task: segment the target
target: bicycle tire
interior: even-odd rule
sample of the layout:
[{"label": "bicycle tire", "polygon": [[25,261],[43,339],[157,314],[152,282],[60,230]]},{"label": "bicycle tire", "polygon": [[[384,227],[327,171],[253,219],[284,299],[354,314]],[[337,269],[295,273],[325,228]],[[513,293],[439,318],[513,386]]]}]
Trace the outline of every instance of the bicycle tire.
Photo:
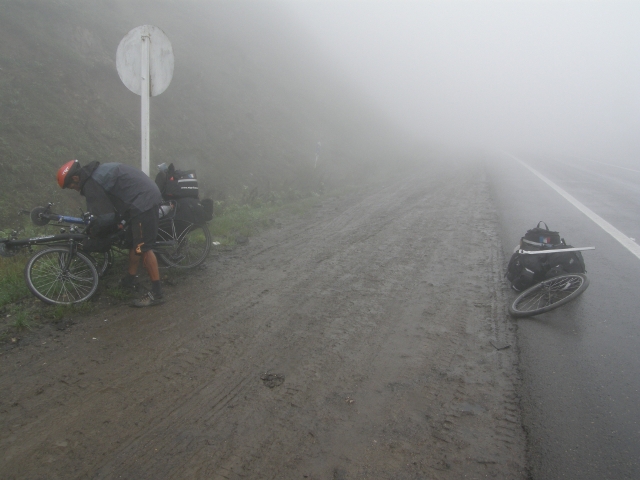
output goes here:
[{"label": "bicycle tire", "polygon": [[574,300],[586,290],[589,284],[588,278],[583,274],[565,274],[542,281],[521,293],[512,303],[509,307],[509,313],[514,317],[525,317],[532,316],[547,312]]},{"label": "bicycle tire", "polygon": [[[158,252],[158,256],[163,263],[170,267],[184,269],[194,268],[202,264],[205,260],[210,252],[212,241],[211,234],[206,224],[202,225],[190,224],[177,235],[176,244],[167,251],[164,249]],[[163,230],[159,235],[158,239],[163,241],[170,240],[169,235]]]},{"label": "bicycle tire", "polygon": [[111,250],[108,250],[104,252],[94,252],[90,254],[87,253],[86,255],[93,263],[96,268],[99,277],[102,278],[110,268],[113,263],[113,254]]},{"label": "bicycle tire", "polygon": [[98,286],[98,273],[92,261],[85,255],[79,252],[74,252],[67,270],[64,265],[69,254],[69,247],[50,247],[42,250],[33,255],[27,263],[24,271],[26,283],[30,291],[39,299],[45,303],[59,305],[70,305],[86,301],[94,295]]}]

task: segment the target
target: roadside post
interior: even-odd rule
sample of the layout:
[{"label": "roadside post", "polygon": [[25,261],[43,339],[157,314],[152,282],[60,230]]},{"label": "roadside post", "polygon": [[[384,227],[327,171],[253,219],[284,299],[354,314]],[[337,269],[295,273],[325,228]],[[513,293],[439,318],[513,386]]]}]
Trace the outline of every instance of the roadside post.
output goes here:
[{"label": "roadside post", "polygon": [[322,142],[318,141],[316,146],[315,157],[314,169],[318,168],[317,167],[317,164],[320,156],[321,144],[321,143]]},{"label": "roadside post", "polygon": [[171,82],[174,68],[174,57],[171,43],[168,38],[160,28],[150,25],[143,25],[133,29],[121,40],[116,53],[116,67],[121,80],[128,89],[134,93],[141,96],[141,171],[150,176],[150,96],[157,96],[164,92]]}]

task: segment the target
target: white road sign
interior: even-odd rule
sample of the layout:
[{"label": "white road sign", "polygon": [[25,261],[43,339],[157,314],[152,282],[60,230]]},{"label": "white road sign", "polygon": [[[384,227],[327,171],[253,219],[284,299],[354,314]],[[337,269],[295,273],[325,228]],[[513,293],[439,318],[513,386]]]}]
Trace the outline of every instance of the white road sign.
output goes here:
[{"label": "white road sign", "polygon": [[159,95],[166,90],[172,80],[174,67],[174,59],[172,47],[168,38],[160,28],[150,25],[143,25],[133,29],[121,40],[116,53],[116,65],[119,76],[126,87],[133,92],[141,96],[141,169],[149,176],[149,117],[149,97]]}]

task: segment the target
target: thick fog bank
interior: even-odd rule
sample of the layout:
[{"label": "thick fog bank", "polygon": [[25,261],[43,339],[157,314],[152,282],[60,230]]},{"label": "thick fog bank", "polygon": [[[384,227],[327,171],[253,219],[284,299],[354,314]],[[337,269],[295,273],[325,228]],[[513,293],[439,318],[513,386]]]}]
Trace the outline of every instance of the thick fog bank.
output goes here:
[{"label": "thick fog bank", "polygon": [[640,2],[500,1],[447,2],[369,1],[334,2],[315,1],[290,4],[292,14],[312,32],[318,43],[335,61],[339,69],[391,115],[395,122],[426,142],[474,145],[540,154],[594,158],[640,163]]},{"label": "thick fog bank", "polygon": [[120,82],[115,63],[116,48],[127,32],[140,25],[151,24],[163,30],[173,45],[175,65],[172,83],[161,95],[151,98],[151,175],[158,163],[173,162],[181,169],[197,168],[204,194],[215,198],[242,197],[246,191],[312,191],[346,180],[358,181],[384,169],[394,168],[410,153],[403,133],[388,121],[382,108],[342,74],[332,57],[323,53],[311,38],[310,29],[292,17],[287,4],[279,2],[255,2],[179,0],[105,0],[94,2],[75,0],[0,0],[0,164],[4,172],[0,181],[0,220],[14,216],[16,211],[51,201],[67,204],[78,197],[59,190],[54,180],[57,167],[75,157],[82,163],[115,161],[140,166],[140,99]]}]

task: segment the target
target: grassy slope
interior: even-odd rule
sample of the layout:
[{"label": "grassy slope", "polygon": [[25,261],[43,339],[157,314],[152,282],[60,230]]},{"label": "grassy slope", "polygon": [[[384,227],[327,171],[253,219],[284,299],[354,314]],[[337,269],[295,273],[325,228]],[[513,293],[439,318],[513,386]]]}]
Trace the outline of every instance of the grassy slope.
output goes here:
[{"label": "grassy slope", "polygon": [[[185,168],[197,168],[205,193],[216,198],[240,194],[244,190],[312,189],[321,181],[368,174],[394,149],[389,126],[347,86],[341,84],[310,46],[305,46],[304,32],[295,29],[278,2],[220,2],[155,0],[151,1],[104,0],[93,2],[71,0],[0,0],[0,170],[0,230],[16,222],[15,212],[49,201],[63,204],[60,209],[77,209],[77,194],[60,191],[54,181],[56,168],[69,159],[116,161],[139,165],[139,98],[123,86],[114,67],[117,44],[130,29],[145,23],[159,25],[172,41],[176,62],[173,81],[167,91],[151,100],[151,165],[170,160]],[[312,169],[316,141],[323,141],[321,168]]]}]

